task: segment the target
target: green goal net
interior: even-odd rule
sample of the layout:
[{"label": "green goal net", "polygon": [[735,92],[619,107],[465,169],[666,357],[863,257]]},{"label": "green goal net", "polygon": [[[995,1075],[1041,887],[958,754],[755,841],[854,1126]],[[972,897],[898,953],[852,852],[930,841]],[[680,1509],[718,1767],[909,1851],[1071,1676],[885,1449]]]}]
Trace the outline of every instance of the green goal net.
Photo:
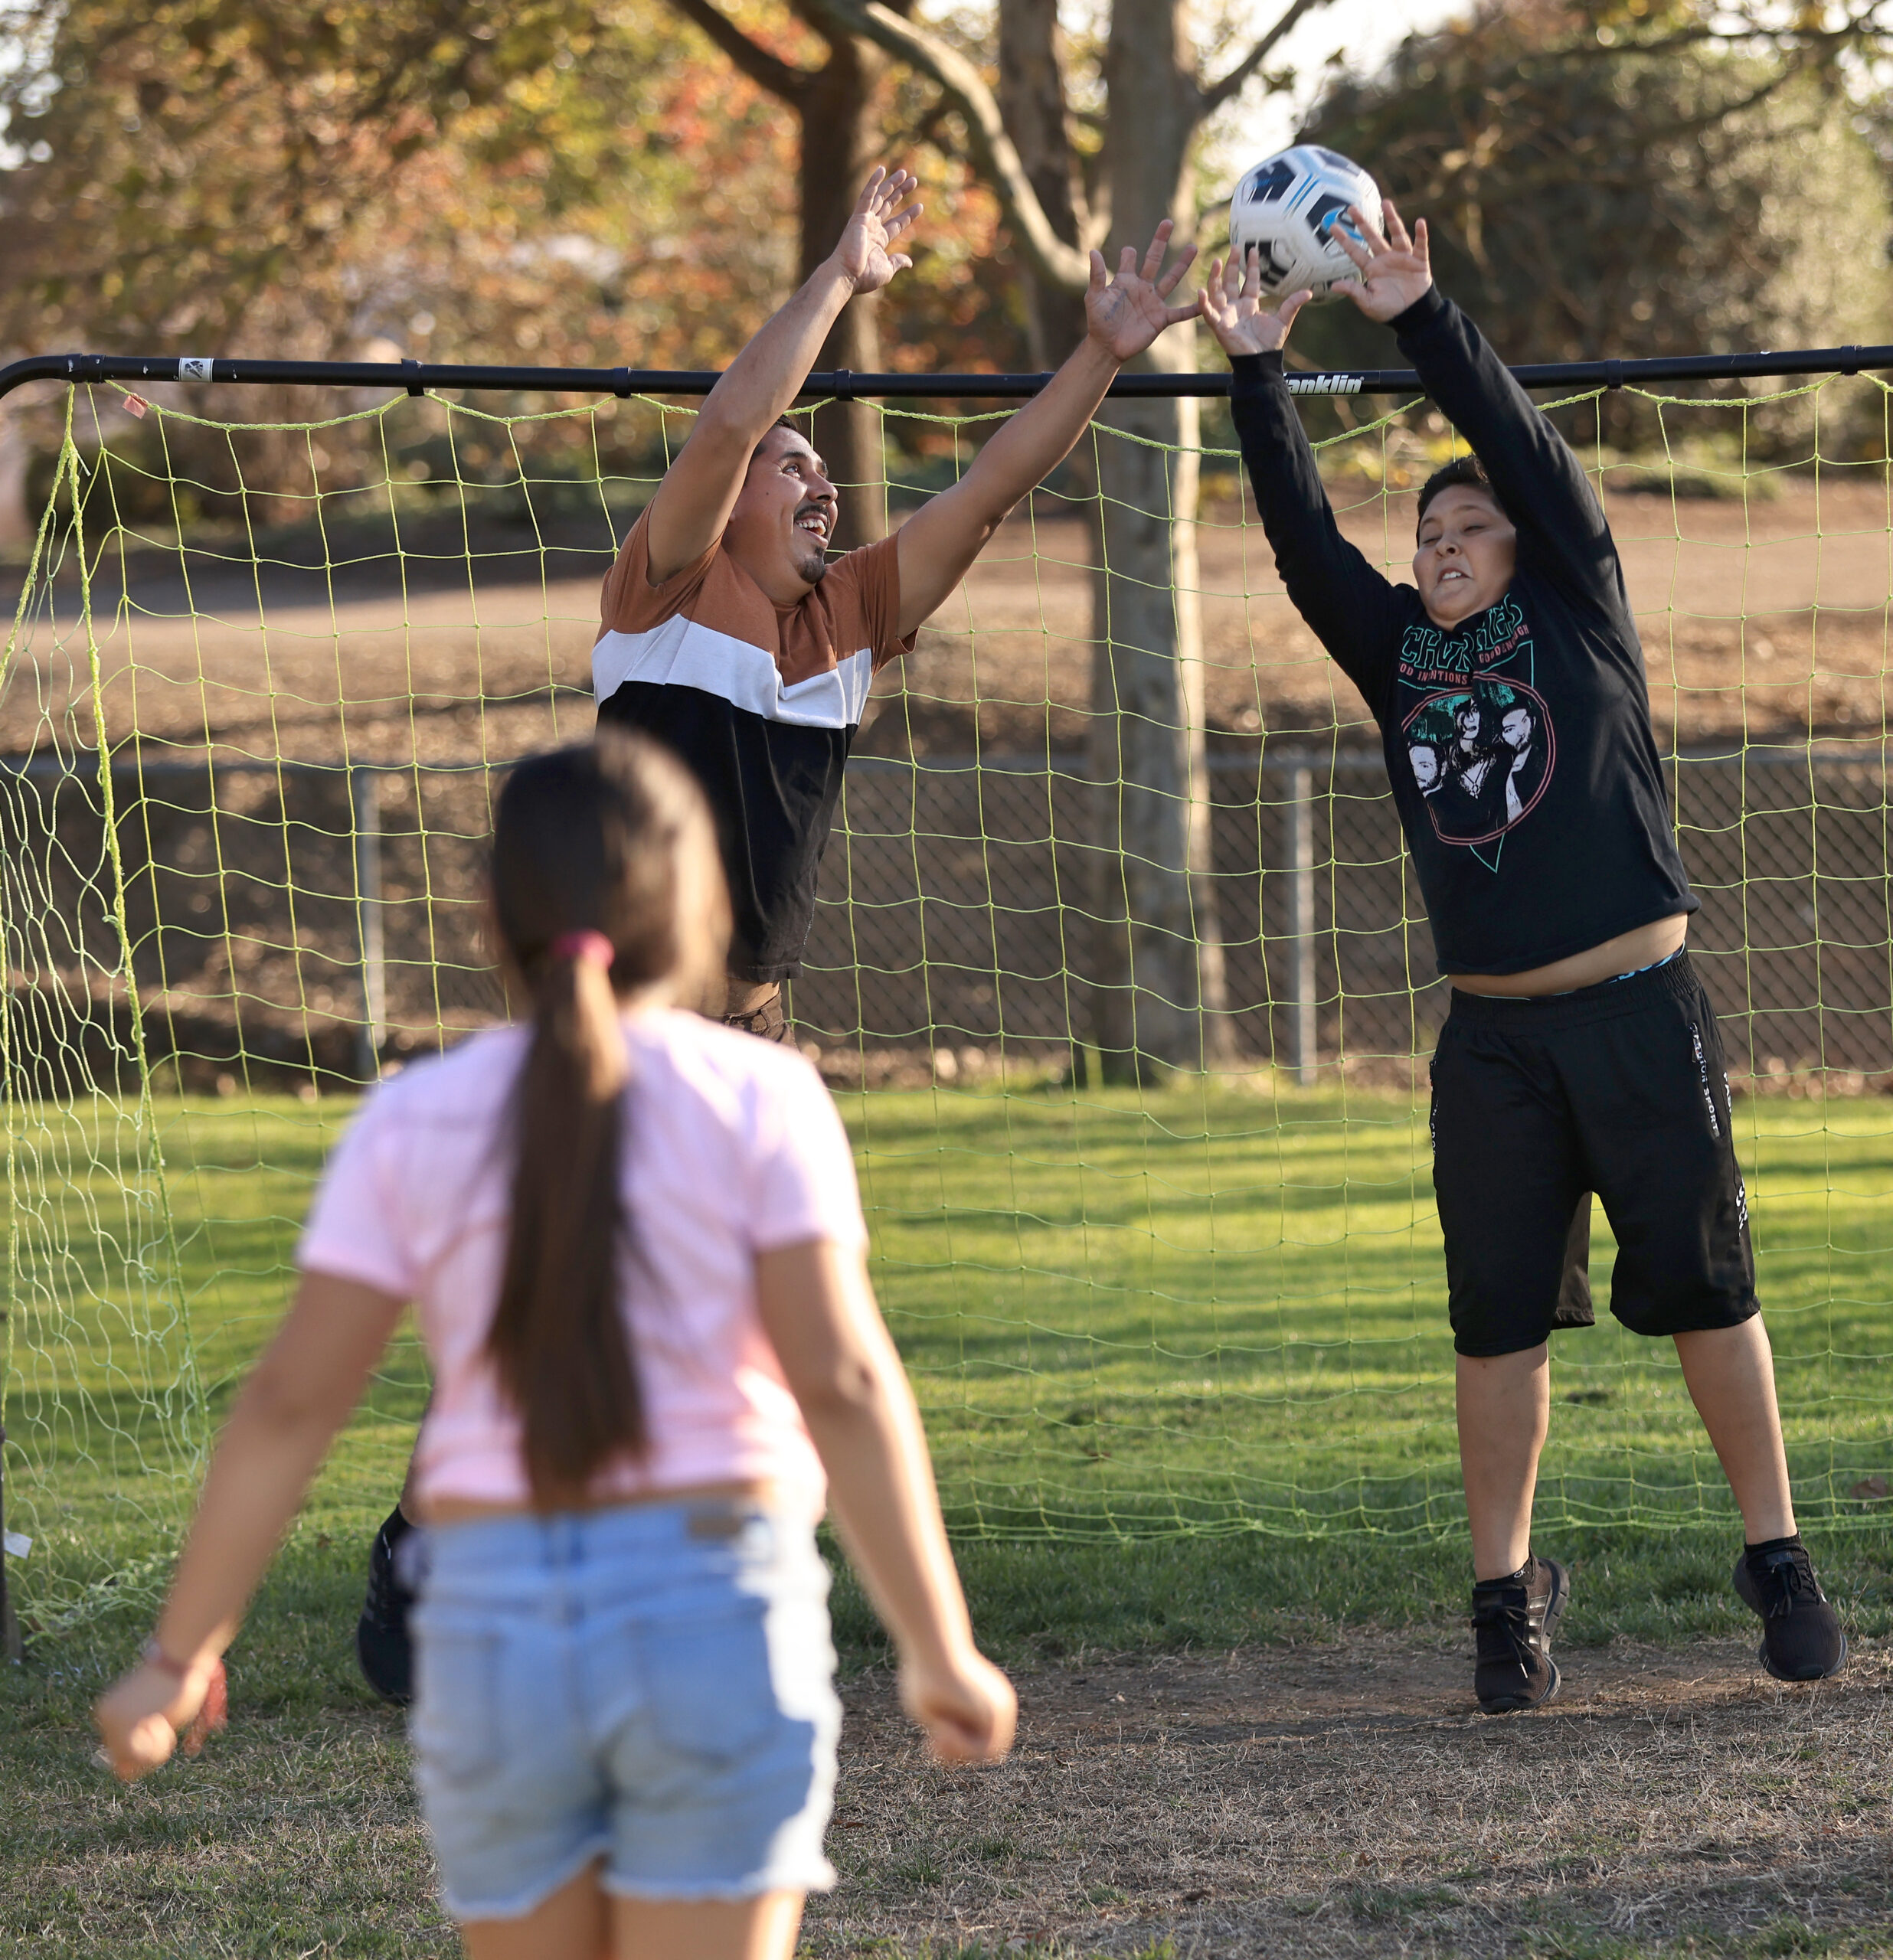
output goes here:
[{"label": "green goal net", "polygon": [[[1244,1530],[1440,1537],[1462,1521],[1424,1064],[1445,1004],[1366,712],[1287,605],[1217,410],[1181,446],[1102,423],[878,687],[851,766],[793,1014],[855,1136],[881,1294],[918,1387],[956,1531],[1061,1538]],[[237,398],[240,421],[94,384],[41,402],[41,514],[0,672],[0,936],[5,942],[5,1506],[15,1597],[43,1628],[150,1589],[171,1554],[220,1411],[283,1307],[312,1183],[366,1083],[494,1018],[502,1004],[479,933],[479,867],[495,785],[508,758],[590,730],[589,664],[601,576],[690,416],[643,400],[484,407],[443,399]],[[1870,1517],[1893,1476],[1893,893],[1885,681],[1893,529],[1884,389],[1839,377],[1754,398],[1581,397],[1558,412],[1593,467],[1626,559],[1685,857],[1704,904],[1692,942],[1721,1014],[1799,1502],[1829,1523]],[[1599,1215],[1591,1258],[1600,1325],[1557,1339],[1544,1528],[1728,1517],[1729,1501],[1667,1347],[1627,1337],[1607,1316],[1611,1241]],[[1309,409],[1342,524],[1377,562],[1404,565],[1415,484],[1453,441],[1423,403],[1374,418],[1325,401]],[[306,1529],[362,1526],[390,1501],[427,1389],[423,1357],[404,1338],[335,1458]],[[963,469],[997,418],[932,408],[882,411],[892,516]],[[1162,1022],[1167,1054],[1129,1057],[1121,1030]]]}]

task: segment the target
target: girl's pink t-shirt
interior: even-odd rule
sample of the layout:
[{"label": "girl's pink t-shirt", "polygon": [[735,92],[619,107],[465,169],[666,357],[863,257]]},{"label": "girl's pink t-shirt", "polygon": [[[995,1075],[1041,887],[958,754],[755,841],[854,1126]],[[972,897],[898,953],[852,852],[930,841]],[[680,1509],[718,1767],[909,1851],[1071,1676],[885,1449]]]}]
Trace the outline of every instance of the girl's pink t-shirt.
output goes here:
[{"label": "girl's pink t-shirt", "polygon": [[[860,1246],[867,1241],[851,1150],[835,1106],[813,1067],[797,1053],[677,1010],[642,1010],[624,1020],[630,1060],[622,1178],[636,1251],[626,1261],[624,1305],[650,1440],[644,1455],[608,1467],[594,1488],[603,1499],[731,1481],[765,1481],[817,1516],[826,1504],[825,1475],[757,1312],[753,1267],[757,1253],[817,1240]],[[416,1457],[418,1497],[524,1504],[531,1496],[521,1456],[522,1427],[483,1351],[497,1298],[508,1223],[508,1099],[531,1037],[528,1028],[510,1026],[476,1034],[443,1056],[414,1064],[374,1089],[329,1161],[300,1244],[300,1267],[363,1283],[414,1303],[436,1380]]]}]

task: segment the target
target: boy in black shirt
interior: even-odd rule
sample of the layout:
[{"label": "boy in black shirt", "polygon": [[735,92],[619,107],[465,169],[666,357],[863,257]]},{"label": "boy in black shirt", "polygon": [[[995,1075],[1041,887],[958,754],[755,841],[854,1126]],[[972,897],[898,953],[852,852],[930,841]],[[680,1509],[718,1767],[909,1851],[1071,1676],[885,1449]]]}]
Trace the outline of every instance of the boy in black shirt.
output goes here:
[{"label": "boy in black shirt", "polygon": [[1691,895],[1669,818],[1638,637],[1609,528],[1577,459],[1463,315],[1432,286],[1424,221],[1411,239],[1390,204],[1385,237],[1355,211],[1363,244],[1336,230],[1361,275],[1342,289],[1366,316],[1391,325],[1429,393],[1476,452],[1436,473],[1421,492],[1414,586],[1391,584],[1341,536],[1284,379],[1280,351],[1307,292],[1265,306],[1257,260],[1212,265],[1201,309],[1232,362],[1234,417],[1266,531],[1291,600],[1364,696],[1381,731],[1392,788],[1453,1000],[1432,1066],[1434,1178],[1447,1259],[1460,1448],[1473,1540],[1477,1698],[1488,1713],[1537,1706],[1559,1686],[1549,1644],[1569,1593],[1564,1568],[1530,1551],[1533,1488],[1548,1418],[1548,1332],[1591,1321],[1585,1265],[1591,1194],[1600,1195],[1619,1240],[1611,1310],[1634,1331],[1674,1338],[1686,1382],[1742,1511],[1747,1540],[1735,1589],[1765,1622],[1761,1664],[1780,1679],[1816,1679],[1839,1671],[1847,1644],[1795,1530],[1767,1339],[1757,1313],[1747,1215],[1715,1019],[1683,948]]}]

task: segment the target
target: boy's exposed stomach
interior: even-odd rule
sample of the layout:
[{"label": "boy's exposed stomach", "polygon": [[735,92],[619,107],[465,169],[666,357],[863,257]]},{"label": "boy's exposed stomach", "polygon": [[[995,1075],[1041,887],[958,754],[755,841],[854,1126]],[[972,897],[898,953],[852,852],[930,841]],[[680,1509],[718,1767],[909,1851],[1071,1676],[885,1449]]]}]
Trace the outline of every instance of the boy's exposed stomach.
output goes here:
[{"label": "boy's exposed stomach", "polygon": [[1515,998],[1531,998],[1563,993],[1597,984],[1656,963],[1670,956],[1685,944],[1688,915],[1679,912],[1617,936],[1591,948],[1538,968],[1510,974],[1447,975],[1451,987],[1469,993]]}]

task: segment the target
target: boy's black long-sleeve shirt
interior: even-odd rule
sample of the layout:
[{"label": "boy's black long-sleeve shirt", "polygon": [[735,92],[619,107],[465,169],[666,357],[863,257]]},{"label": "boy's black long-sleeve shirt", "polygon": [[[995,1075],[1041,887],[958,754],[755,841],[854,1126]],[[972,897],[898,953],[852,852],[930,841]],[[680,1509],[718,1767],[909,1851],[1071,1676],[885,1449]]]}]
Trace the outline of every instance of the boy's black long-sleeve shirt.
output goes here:
[{"label": "boy's black long-sleeve shirt", "polygon": [[1697,910],[1675,842],[1650,717],[1643,655],[1618,558],[1601,510],[1575,456],[1460,310],[1433,289],[1392,324],[1430,395],[1474,450],[1518,534],[1516,574],[1498,603],[1450,629],[1430,622],[1414,587],[1388,581],[1339,532],[1277,353],[1234,359],[1233,415],[1265,528],[1291,602],[1365,698],[1381,731],[1393,793],[1426,901],[1441,972],[1505,975],[1546,965],[1663,917]]}]

